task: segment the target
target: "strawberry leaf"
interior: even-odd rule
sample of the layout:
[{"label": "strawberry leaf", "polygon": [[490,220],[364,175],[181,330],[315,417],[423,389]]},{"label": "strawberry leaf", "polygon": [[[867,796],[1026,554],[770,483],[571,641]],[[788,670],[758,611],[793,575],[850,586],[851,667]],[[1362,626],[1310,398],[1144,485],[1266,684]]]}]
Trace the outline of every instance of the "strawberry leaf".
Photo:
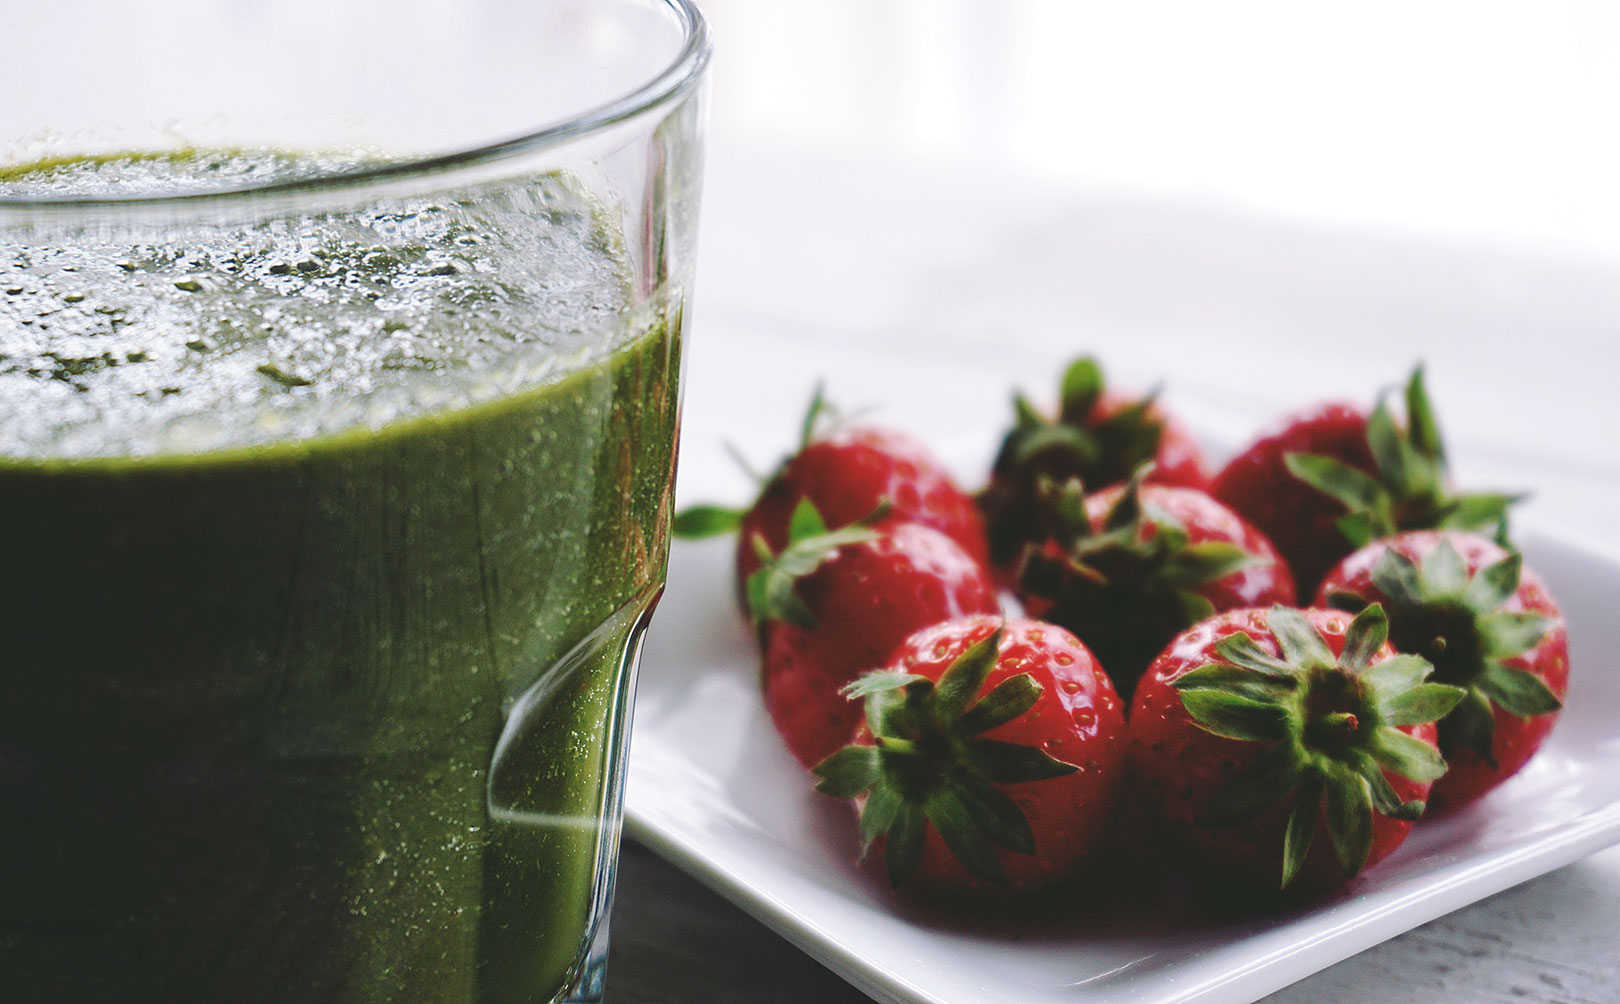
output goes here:
[{"label": "strawberry leaf", "polygon": [[1462,688],[1440,684],[1424,683],[1399,693],[1378,705],[1380,716],[1385,724],[1396,726],[1408,726],[1437,721],[1445,716],[1464,698],[1466,691]]},{"label": "strawberry leaf", "polygon": [[1276,703],[1281,695],[1292,691],[1297,684],[1293,677],[1236,664],[1210,663],[1195,669],[1177,678],[1172,685],[1182,692],[1201,689],[1223,691],[1261,702]]},{"label": "strawberry leaf", "polygon": [[1387,407],[1381,401],[1369,415],[1366,427],[1366,441],[1382,481],[1398,495],[1409,493],[1412,488],[1408,479],[1409,464],[1403,446],[1404,442]]},{"label": "strawberry leaf", "polygon": [[841,799],[853,799],[873,786],[881,774],[880,753],[876,747],[851,745],[836,751],[815,765],[812,772],[822,779],[816,786],[816,791]]},{"label": "strawberry leaf", "polygon": [[1013,404],[1015,416],[1015,429],[1020,431],[1040,428],[1048,424],[1045,418],[1026,396],[1020,393],[1015,393],[1013,400]]},{"label": "strawberry leaf", "polygon": [[1290,473],[1312,487],[1338,500],[1353,512],[1376,510],[1384,505],[1385,492],[1375,477],[1338,459],[1324,455],[1299,452],[1285,454],[1284,463]]},{"label": "strawberry leaf", "polygon": [[939,834],[951,851],[970,873],[996,885],[1006,885],[1007,879],[995,850],[979,828],[972,815],[959,798],[953,785],[945,785],[934,790],[922,805],[927,820]]},{"label": "strawberry leaf", "polygon": [[1406,387],[1405,400],[1410,437],[1415,448],[1424,454],[1443,463],[1446,458],[1438,423],[1424,385],[1423,368],[1419,366],[1414,369]]},{"label": "strawberry leaf", "polygon": [[1522,719],[1559,710],[1563,704],[1540,678],[1524,670],[1492,660],[1478,680],[1478,686],[1496,705]]},{"label": "strawberry leaf", "polygon": [[1388,597],[1399,608],[1417,603],[1421,594],[1418,567],[1410,558],[1393,548],[1385,548],[1374,565],[1371,575],[1373,585]]},{"label": "strawberry leaf", "polygon": [[871,695],[899,689],[918,683],[931,683],[927,678],[914,674],[897,672],[889,670],[875,670],[864,674],[840,689],[840,693],[850,699],[863,699]]},{"label": "strawberry leaf", "polygon": [[1215,690],[1195,689],[1181,692],[1181,700],[1190,717],[1203,729],[1215,735],[1238,740],[1278,740],[1287,735],[1288,710],[1271,700],[1263,701]]},{"label": "strawberry leaf", "polygon": [[860,819],[861,846],[860,855],[863,859],[877,837],[886,833],[893,827],[905,800],[897,788],[885,779],[874,785],[861,812]]},{"label": "strawberry leaf", "polygon": [[807,498],[801,498],[791,513],[789,525],[789,543],[802,541],[808,538],[825,536],[828,532],[828,527],[814,504]]},{"label": "strawberry leaf", "polygon": [[1464,600],[1469,609],[1482,614],[1491,612],[1504,603],[1518,590],[1522,572],[1522,555],[1514,551],[1502,559],[1480,569],[1474,574],[1467,587]]},{"label": "strawberry leaf", "polygon": [[[1103,531],[1117,531],[1135,527],[1144,517],[1144,511],[1141,503],[1140,494],[1143,478],[1146,472],[1143,468],[1137,468],[1118,497],[1109,508],[1102,522]],[[1130,540],[1135,534],[1127,534],[1124,539]],[[1177,525],[1173,521],[1163,529]]]},{"label": "strawberry leaf", "polygon": [[1285,744],[1278,744],[1256,758],[1252,764],[1227,780],[1211,799],[1210,804],[1196,821],[1198,825],[1210,828],[1229,828],[1241,825],[1281,802],[1299,783],[1305,766],[1295,752]]},{"label": "strawberry leaf", "polygon": [[1298,874],[1307,856],[1316,826],[1318,810],[1321,803],[1322,783],[1319,777],[1313,774],[1306,777],[1300,788],[1289,816],[1284,838],[1281,888],[1286,888]]},{"label": "strawberry leaf", "polygon": [[973,818],[975,825],[993,843],[1019,853],[1032,855],[1036,853],[1034,836],[1023,813],[1011,799],[969,771],[959,771],[953,779],[957,796]]},{"label": "strawberry leaf", "polygon": [[958,732],[965,736],[977,735],[1021,716],[1037,703],[1043,689],[1030,674],[1024,673],[1004,680],[959,717]]},{"label": "strawberry leaf", "polygon": [[1260,559],[1236,545],[1225,541],[1205,541],[1186,545],[1172,552],[1165,560],[1162,574],[1165,581],[1177,585],[1195,585],[1216,580],[1255,563]]},{"label": "strawberry leaf", "polygon": [[1198,593],[1191,590],[1183,589],[1175,591],[1175,597],[1178,602],[1184,621],[1188,624],[1194,624],[1211,616],[1216,612],[1213,604],[1209,599]]},{"label": "strawberry leaf", "polygon": [[1335,658],[1322,637],[1301,611],[1285,607],[1273,607],[1268,615],[1267,625],[1275,636],[1284,659],[1290,664],[1306,670],[1332,668],[1335,664]]},{"label": "strawberry leaf", "polygon": [[885,848],[885,858],[891,883],[897,887],[913,874],[921,860],[923,850],[924,818],[923,808],[908,801],[902,801],[887,832]]},{"label": "strawberry leaf", "polygon": [[1361,673],[1363,685],[1387,700],[1418,685],[1429,676],[1433,668],[1428,661],[1419,656],[1407,654],[1398,654],[1370,666]]},{"label": "strawberry leaf", "polygon": [[1104,383],[1102,371],[1097,362],[1091,357],[1081,357],[1070,363],[1062,377],[1060,387],[1060,420],[1073,425],[1085,425],[1101,394]]},{"label": "strawberry leaf", "polygon": [[1247,634],[1239,632],[1221,640],[1216,647],[1217,653],[1232,663],[1281,679],[1294,680],[1294,669],[1286,661],[1268,652]]},{"label": "strawberry leaf", "polygon": [[1074,773],[1078,766],[1056,759],[1038,748],[983,738],[968,739],[964,744],[968,764],[997,783],[1013,783],[1042,780]]},{"label": "strawberry leaf", "polygon": [[1490,698],[1477,685],[1469,689],[1462,700],[1439,724],[1441,748],[1453,751],[1467,748],[1493,768],[1496,764],[1492,749],[1495,731],[1495,716]]},{"label": "strawberry leaf", "polygon": [[1375,729],[1371,753],[1382,767],[1419,783],[1432,782],[1442,776],[1447,769],[1445,761],[1433,746],[1386,724]]},{"label": "strawberry leaf", "polygon": [[815,628],[815,615],[797,594],[797,586],[800,580],[810,575],[835,556],[841,548],[875,539],[879,534],[861,522],[830,531],[810,499],[800,499],[790,519],[789,542],[779,554],[772,555],[763,537],[756,534],[753,543],[761,558],[761,566],[750,575],[744,587],[751,617],[756,625],[772,620],[786,622],[807,629]]},{"label": "strawberry leaf", "polygon": [[1459,496],[1453,500],[1452,508],[1441,525],[1445,527],[1476,532],[1492,537],[1497,543],[1505,547],[1511,547],[1507,532],[1508,508],[1525,500],[1526,494],[1479,493]]},{"label": "strawberry leaf", "polygon": [[815,627],[815,615],[798,596],[794,588],[796,580],[792,575],[782,573],[779,568],[767,565],[755,570],[746,580],[745,591],[751,613],[756,624],[769,620],[781,621],[809,630]]},{"label": "strawberry leaf", "polygon": [[1055,539],[1068,540],[1088,535],[1092,529],[1086,509],[1084,485],[1078,477],[1071,477],[1060,484],[1042,474],[1037,482],[1037,493],[1044,505],[1049,531]]},{"label": "strawberry leaf", "polygon": [[1002,636],[1002,629],[999,625],[990,635],[976,641],[954,660],[941,676],[935,688],[935,709],[943,722],[953,722],[957,720],[982,687],[989,673],[996,663],[998,649]]},{"label": "strawberry leaf", "polygon": [[1076,457],[1082,465],[1095,459],[1099,450],[1094,438],[1081,429],[1062,424],[1046,424],[1024,431],[1012,459],[1017,465],[1035,468],[1043,458],[1055,454]]},{"label": "strawberry leaf", "polygon": [[1325,786],[1327,823],[1336,858],[1345,874],[1353,876],[1359,873],[1367,860],[1372,841],[1373,808],[1371,795],[1367,783],[1359,773],[1338,770],[1329,778]]},{"label": "strawberry leaf", "polygon": [[867,697],[865,712],[868,726],[873,733],[875,742],[882,748],[895,749],[897,744],[910,742],[901,738],[918,734],[927,727],[929,717],[927,707],[933,686],[931,681],[923,679],[906,685],[903,689],[878,692]]},{"label": "strawberry leaf", "polygon": [[1343,667],[1358,673],[1367,667],[1371,659],[1388,639],[1388,619],[1381,604],[1373,603],[1356,615],[1347,629],[1343,652],[1339,661]]},{"label": "strawberry leaf", "polygon": [[682,539],[704,539],[737,532],[740,528],[743,515],[743,510],[711,505],[695,505],[676,513],[673,521],[672,530],[675,536]]},{"label": "strawberry leaf", "polygon": [[1375,759],[1369,755],[1364,755],[1357,761],[1357,770],[1368,785],[1374,808],[1381,814],[1400,820],[1413,821],[1420,817],[1426,805],[1421,799],[1402,802]]},{"label": "strawberry leaf", "polygon": [[1523,653],[1538,645],[1554,623],[1549,619],[1535,613],[1500,611],[1481,618],[1478,623],[1481,635],[1483,653],[1486,657],[1503,658]]},{"label": "strawberry leaf", "polygon": [[833,412],[825,396],[823,383],[818,381],[814,388],[811,399],[801,425],[799,441],[799,448],[801,452],[816,440],[823,419],[830,418]]},{"label": "strawberry leaf", "polygon": [[1431,601],[1462,601],[1468,588],[1468,577],[1465,561],[1450,540],[1442,538],[1423,557],[1419,565],[1419,581],[1423,597]]}]

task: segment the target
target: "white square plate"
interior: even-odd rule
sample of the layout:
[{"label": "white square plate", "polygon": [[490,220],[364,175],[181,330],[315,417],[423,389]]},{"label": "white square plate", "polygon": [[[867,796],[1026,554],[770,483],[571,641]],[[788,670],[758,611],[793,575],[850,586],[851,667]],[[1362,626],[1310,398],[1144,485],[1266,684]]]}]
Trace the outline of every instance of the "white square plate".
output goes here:
[{"label": "white square plate", "polygon": [[1255,917],[1202,918],[1161,888],[1125,907],[1077,901],[1073,917],[954,921],[905,909],[854,863],[855,833],[849,809],[813,792],[812,781],[781,745],[758,698],[756,652],[732,601],[730,541],[680,543],[674,549],[668,590],[649,635],[640,682],[627,797],[627,831],[721,893],[877,1000],[891,1004],[1070,1004],[1244,1004],[1440,915],[1620,842],[1620,734],[1610,710],[1620,705],[1620,680],[1609,655],[1620,650],[1620,623],[1611,606],[1620,591],[1620,564],[1547,535],[1525,534],[1526,557],[1566,607],[1572,647],[1572,678],[1567,709],[1548,743],[1522,773],[1472,807],[1422,823],[1400,849],[1341,896],[1315,906]]}]

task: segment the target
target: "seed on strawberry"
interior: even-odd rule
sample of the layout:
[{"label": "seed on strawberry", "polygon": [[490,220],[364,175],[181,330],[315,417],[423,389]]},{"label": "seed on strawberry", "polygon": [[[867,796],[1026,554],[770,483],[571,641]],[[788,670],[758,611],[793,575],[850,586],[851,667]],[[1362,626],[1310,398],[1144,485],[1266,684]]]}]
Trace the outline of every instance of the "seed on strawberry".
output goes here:
[{"label": "seed on strawberry", "polygon": [[1085,496],[1077,480],[1061,486],[1046,485],[1049,538],[1041,547],[1028,549],[1019,571],[1018,595],[1031,615],[1060,624],[1077,634],[1098,658],[1120,693],[1128,698],[1150,662],[1179,631],[1221,610],[1294,602],[1295,588],[1291,573],[1262,533],[1199,489],[1142,483],[1141,472],[1128,483]]},{"label": "seed on strawberry", "polygon": [[859,803],[863,852],[880,843],[890,878],[897,887],[963,892],[1028,891],[1072,875],[1103,842],[1117,815],[1124,779],[1125,729],[1122,702],[1085,647],[1063,628],[1034,621],[975,616],[923,629],[903,642],[886,669],[863,676],[847,690],[865,702],[865,720],[851,743],[816,766],[820,792]]},{"label": "seed on strawberry", "polygon": [[1273,608],[1226,611],[1181,634],[1158,659],[1139,685],[1130,715],[1131,757],[1145,800],[1189,854],[1185,860],[1195,869],[1229,873],[1313,893],[1340,886],[1396,849],[1421,813],[1430,787],[1445,772],[1432,725],[1463,698],[1462,689],[1426,681],[1433,668],[1419,656],[1395,653],[1386,643],[1388,622],[1376,603],[1355,616],[1336,611]]},{"label": "seed on strawberry", "polygon": [[983,566],[942,533],[917,523],[883,527],[860,524],[829,530],[810,501],[801,501],[791,520],[787,545],[774,555],[766,548],[746,587],[749,607],[758,629],[762,655],[762,687],[766,707],[790,751],[808,768],[848,741],[861,710],[838,691],[865,671],[881,667],[904,638],[920,628],[969,614],[997,611],[995,588]]},{"label": "seed on strawberry", "polygon": [[992,468],[989,484],[978,496],[989,536],[991,563],[1008,573],[1020,558],[1025,544],[1041,542],[1044,521],[1041,485],[1046,480],[1061,484],[1075,478],[1095,489],[1126,481],[1145,462],[1153,463],[1150,481],[1205,489],[1209,481],[1202,453],[1191,436],[1157,406],[1155,393],[1134,399],[1106,390],[1100,365],[1088,356],[1071,362],[1062,378],[1057,416],[1047,417],[1021,394],[1014,395],[1015,424],[1004,436]]},{"label": "seed on strawberry", "polygon": [[736,532],[736,580],[740,599],[749,576],[759,567],[758,540],[774,553],[787,546],[790,520],[801,502],[809,500],[829,527],[843,527],[868,517],[882,508],[884,515],[873,523],[878,528],[909,522],[929,526],[951,538],[978,563],[987,563],[987,548],[982,518],[972,498],[956,486],[946,468],[915,440],[891,429],[843,425],[817,389],[802,425],[799,448],[765,479],[760,494],[747,511],[709,505],[692,506],[676,514],[675,535],[691,539]]},{"label": "seed on strawberry", "polygon": [[1435,664],[1434,680],[1464,688],[1467,696],[1439,723],[1438,739],[1451,770],[1435,784],[1430,802],[1438,809],[1471,801],[1519,771],[1552,731],[1568,687],[1568,635],[1558,606],[1536,575],[1522,565],[1521,557],[1478,535],[1455,532],[1414,531],[1377,541],[1349,556],[1329,573],[1318,590],[1318,604],[1354,611],[1376,602],[1388,611],[1391,643],[1399,651],[1418,654]]}]

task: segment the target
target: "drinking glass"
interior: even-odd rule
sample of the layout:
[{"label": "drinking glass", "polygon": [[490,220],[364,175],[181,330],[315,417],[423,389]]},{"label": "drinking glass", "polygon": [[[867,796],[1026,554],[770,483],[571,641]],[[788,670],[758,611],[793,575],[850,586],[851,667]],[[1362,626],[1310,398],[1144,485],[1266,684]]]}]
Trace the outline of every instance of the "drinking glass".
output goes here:
[{"label": "drinking glass", "polygon": [[0,524],[7,533],[0,596],[0,1000],[50,1004],[521,1004],[600,1000],[636,661],[643,630],[664,584],[675,463],[684,307],[691,288],[710,36],[688,0],[404,0],[99,3],[8,5],[0,105]]}]

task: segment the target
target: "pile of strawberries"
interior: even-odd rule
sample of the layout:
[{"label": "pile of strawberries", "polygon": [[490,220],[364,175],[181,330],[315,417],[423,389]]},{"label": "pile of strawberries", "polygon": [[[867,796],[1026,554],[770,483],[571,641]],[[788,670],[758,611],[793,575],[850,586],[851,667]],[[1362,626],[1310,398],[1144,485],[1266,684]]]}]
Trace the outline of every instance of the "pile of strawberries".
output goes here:
[{"label": "pile of strawberries", "polygon": [[1560,610],[1508,539],[1509,496],[1455,494],[1420,369],[1406,383],[1401,408],[1324,404],[1286,419],[1211,476],[1196,442],[1153,400],[1108,391],[1097,363],[1083,357],[1066,369],[1054,413],[1020,396],[985,487],[969,496],[921,446],[894,431],[837,424],[817,394],[796,452],[776,469],[746,512],[702,505],[680,513],[675,530],[685,537],[737,532],[737,594],[758,633],[765,705],[789,750],[819,777],[818,791],[856,803],[863,849],[880,848],[896,888],[971,892],[1032,890],[1068,878],[1127,825],[1129,841],[1165,841],[1191,870],[1314,894],[1340,887],[1393,851],[1424,812],[1470,802],[1520,769],[1552,728],[1568,685],[1567,637]]}]

